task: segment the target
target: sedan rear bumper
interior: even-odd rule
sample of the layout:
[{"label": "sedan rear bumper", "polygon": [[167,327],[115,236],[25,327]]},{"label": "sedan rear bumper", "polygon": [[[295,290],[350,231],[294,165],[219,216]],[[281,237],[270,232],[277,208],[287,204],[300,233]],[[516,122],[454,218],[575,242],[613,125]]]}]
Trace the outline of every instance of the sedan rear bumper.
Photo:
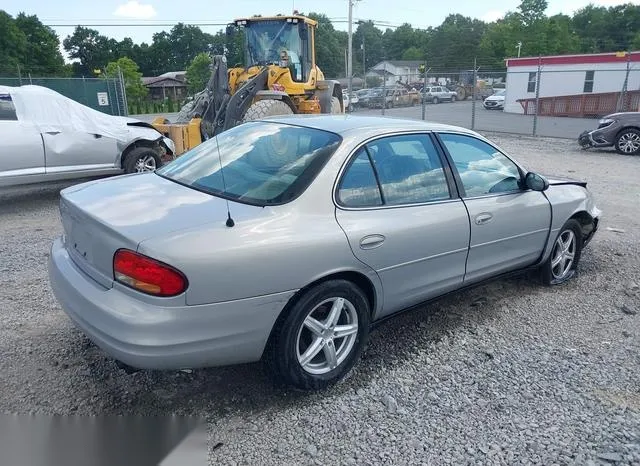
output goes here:
[{"label": "sedan rear bumper", "polygon": [[121,289],[117,284],[112,288],[104,288],[79,269],[70,257],[63,245],[61,239],[57,239],[52,246],[49,258],[49,277],[55,296],[68,316],[94,343],[114,358],[132,367],[147,369],[177,369],[218,366],[256,361],[260,359],[275,321],[294,291],[253,298],[196,306],[151,304],[134,297],[137,292]]}]

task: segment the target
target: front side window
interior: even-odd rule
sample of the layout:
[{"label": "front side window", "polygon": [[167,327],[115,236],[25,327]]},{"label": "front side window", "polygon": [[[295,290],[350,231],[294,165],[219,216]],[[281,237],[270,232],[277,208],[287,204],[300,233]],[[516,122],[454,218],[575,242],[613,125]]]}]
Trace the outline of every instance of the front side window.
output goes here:
[{"label": "front side window", "polygon": [[449,199],[450,194],[446,178],[439,155],[429,136],[425,135],[402,135],[382,138],[366,145],[372,160],[380,183],[383,200],[386,205],[397,205],[421,203]]},{"label": "front side window", "polygon": [[309,185],[341,143],[341,137],[334,133],[310,128],[267,122],[247,122],[228,130],[188,151],[178,158],[156,171],[158,175],[201,191],[240,202],[257,205],[275,205],[285,203],[299,196]]},{"label": "front side window", "polygon": [[310,45],[301,40],[299,29],[302,25],[301,23],[289,23],[284,21],[270,20],[263,21],[249,21],[246,27],[246,66],[273,64],[279,64],[286,59],[286,66],[293,69],[292,78],[298,81],[304,80],[309,70],[306,61],[307,56],[306,48]]},{"label": "front side window", "polygon": [[520,190],[521,175],[517,166],[503,154],[487,143],[472,136],[442,133],[440,137],[450,155],[459,174],[467,197],[472,197],[516,191]]},{"label": "front side window", "polygon": [[18,119],[17,117],[16,110],[11,97],[9,94],[0,94],[0,120],[10,120],[14,121]]}]

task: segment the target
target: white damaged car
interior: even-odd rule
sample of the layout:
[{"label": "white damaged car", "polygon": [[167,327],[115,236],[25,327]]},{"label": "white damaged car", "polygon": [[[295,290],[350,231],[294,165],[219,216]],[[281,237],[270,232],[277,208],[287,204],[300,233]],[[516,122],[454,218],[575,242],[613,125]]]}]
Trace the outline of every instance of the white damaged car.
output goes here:
[{"label": "white damaged car", "polygon": [[131,118],[108,115],[83,105],[46,87],[28,85],[19,87],[0,86],[0,139],[2,146],[0,153],[0,187],[105,175],[153,171],[165,162],[174,158],[175,146],[173,142],[147,123]]}]

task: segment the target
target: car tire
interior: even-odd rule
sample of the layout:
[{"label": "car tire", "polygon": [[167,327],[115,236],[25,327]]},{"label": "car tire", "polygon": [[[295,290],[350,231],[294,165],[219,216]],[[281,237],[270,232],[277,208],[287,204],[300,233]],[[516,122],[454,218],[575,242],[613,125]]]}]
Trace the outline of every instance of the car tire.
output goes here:
[{"label": "car tire", "polygon": [[[367,298],[361,289],[350,281],[340,279],[326,281],[307,290],[288,307],[275,326],[265,353],[265,361],[271,375],[276,382],[303,390],[322,390],[341,380],[353,367],[359,358],[368,338],[370,318],[370,310]],[[335,330],[341,326],[343,332],[351,331],[347,336],[335,337]],[[336,319],[330,319],[334,306],[342,305]],[[310,316],[316,321],[308,321]],[[304,322],[312,322],[311,326]]]},{"label": "car tire", "polygon": [[162,166],[162,163],[158,153],[154,150],[148,147],[136,147],[127,154],[123,164],[125,174],[136,173],[151,172]]},{"label": "car tire", "polygon": [[580,224],[575,219],[569,219],[560,230],[554,241],[550,255],[546,262],[542,266],[542,280],[545,285],[554,285],[562,283],[572,278],[580,261],[583,244],[582,232]]},{"label": "car tire", "polygon": [[435,96],[432,100],[433,105],[434,104],[438,104],[439,103],[439,99],[436,97]]},{"label": "car tire", "polygon": [[456,102],[457,98],[455,95],[451,97],[451,102]]},{"label": "car tire", "polygon": [[633,128],[623,129],[616,137],[615,146],[616,150],[619,154],[628,155],[636,155],[640,154],[640,131]]}]

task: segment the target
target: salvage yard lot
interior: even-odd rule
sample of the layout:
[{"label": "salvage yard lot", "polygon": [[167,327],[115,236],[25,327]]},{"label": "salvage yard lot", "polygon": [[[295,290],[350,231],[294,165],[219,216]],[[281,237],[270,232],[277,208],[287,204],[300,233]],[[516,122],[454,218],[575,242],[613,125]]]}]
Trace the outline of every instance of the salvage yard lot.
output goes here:
[{"label": "salvage yard lot", "polygon": [[576,278],[561,286],[548,289],[524,277],[500,281],[440,301],[391,320],[375,331],[354,375],[325,393],[303,394],[274,387],[259,364],[183,372],[139,372],[128,375],[78,332],[58,306],[49,288],[46,266],[49,245],[61,231],[57,208],[59,185],[0,192],[0,411],[16,413],[101,414],[195,414],[210,420],[211,464],[429,464],[501,463],[580,464],[608,462],[640,465],[640,193],[640,158],[621,156],[611,152],[579,152],[574,141],[487,134],[529,168],[540,172],[586,179],[604,216],[600,229],[585,251]]}]

